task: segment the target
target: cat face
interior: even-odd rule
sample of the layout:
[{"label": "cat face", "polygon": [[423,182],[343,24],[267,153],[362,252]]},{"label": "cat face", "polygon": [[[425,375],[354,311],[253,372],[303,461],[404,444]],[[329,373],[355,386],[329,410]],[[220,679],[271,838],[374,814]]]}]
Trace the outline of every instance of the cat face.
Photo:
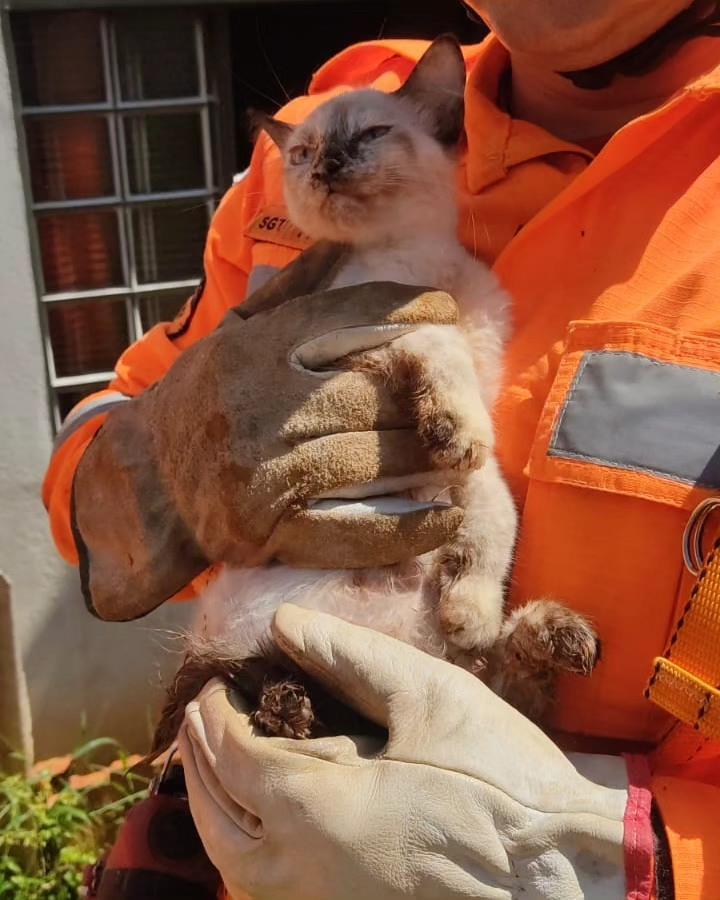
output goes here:
[{"label": "cat face", "polygon": [[389,95],[375,90],[355,90],[339,96],[321,105],[300,125],[293,127],[268,116],[261,123],[282,150],[285,168],[285,193],[290,219],[312,238],[353,242],[412,225],[432,210],[439,216],[438,202],[454,205],[454,163],[452,153],[462,132],[465,67],[459,47],[453,38],[440,38],[431,46],[401,89]]}]

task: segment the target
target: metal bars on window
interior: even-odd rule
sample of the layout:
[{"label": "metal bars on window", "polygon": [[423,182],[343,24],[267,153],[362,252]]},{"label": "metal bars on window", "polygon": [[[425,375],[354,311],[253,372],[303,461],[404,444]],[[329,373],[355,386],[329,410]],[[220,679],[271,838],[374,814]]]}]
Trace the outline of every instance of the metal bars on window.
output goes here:
[{"label": "metal bars on window", "polygon": [[208,31],[203,13],[172,8],[152,11],[29,13],[13,14],[13,32],[22,98],[22,115],[29,160],[31,203],[38,246],[41,316],[55,428],[79,397],[110,381],[116,355],[159,320],[169,318],[198,283],[205,235],[218,193],[218,148],[213,146],[213,116],[217,116],[216,75],[208,72]]}]

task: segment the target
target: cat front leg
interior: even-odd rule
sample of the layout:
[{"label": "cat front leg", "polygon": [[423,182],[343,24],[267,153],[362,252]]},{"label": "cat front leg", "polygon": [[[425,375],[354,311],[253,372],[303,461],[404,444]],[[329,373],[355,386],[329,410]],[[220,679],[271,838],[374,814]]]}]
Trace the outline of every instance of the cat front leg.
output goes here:
[{"label": "cat front leg", "polygon": [[406,395],[412,404],[419,434],[438,468],[470,471],[481,468],[492,452],[494,441],[492,421],[482,398],[475,368],[467,341],[460,330],[452,326],[424,326],[393,341],[391,352],[384,348],[350,358],[347,363],[354,368],[363,368],[378,372],[398,385],[398,393]]},{"label": "cat front leg", "polygon": [[509,490],[502,477],[496,460],[492,456],[480,471],[471,474],[456,500],[465,510],[465,517],[462,525],[452,542],[437,552],[436,573],[439,591],[438,614],[440,625],[450,642],[460,648],[484,654],[496,641],[500,633],[503,617],[505,585],[510,568],[517,527],[517,514]]},{"label": "cat front leg", "polygon": [[[465,509],[465,520],[453,541],[440,551],[436,570],[439,589],[438,616],[443,633],[455,646],[484,653],[498,637],[503,615],[504,588],[510,565],[516,530],[516,510],[492,453],[494,441],[492,421],[485,402],[467,335],[454,326],[424,326],[393,341],[391,353],[386,347],[346,359],[344,365],[377,372],[397,384],[398,394],[407,396],[412,404],[419,433],[438,468],[462,470],[466,472],[453,500]],[[470,332],[473,347],[488,345],[480,341],[490,330],[478,328]]]}]

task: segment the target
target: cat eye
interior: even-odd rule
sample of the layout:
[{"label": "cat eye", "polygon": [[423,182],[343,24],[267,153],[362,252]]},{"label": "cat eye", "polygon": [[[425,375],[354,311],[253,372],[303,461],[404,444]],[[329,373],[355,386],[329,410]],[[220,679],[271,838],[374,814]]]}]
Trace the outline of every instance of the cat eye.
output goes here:
[{"label": "cat eye", "polygon": [[290,148],[288,155],[292,165],[299,165],[308,161],[311,155],[311,149],[305,145],[297,145]]},{"label": "cat eye", "polygon": [[380,125],[376,126],[373,126],[363,130],[359,136],[361,140],[367,140],[369,141],[378,139],[388,134],[391,130],[392,126],[386,125]]}]

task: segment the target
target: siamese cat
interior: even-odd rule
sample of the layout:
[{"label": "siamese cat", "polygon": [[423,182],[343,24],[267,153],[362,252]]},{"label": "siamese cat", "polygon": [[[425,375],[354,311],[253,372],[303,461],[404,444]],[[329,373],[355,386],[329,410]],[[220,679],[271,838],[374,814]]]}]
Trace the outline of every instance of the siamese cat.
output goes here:
[{"label": "siamese cat", "polygon": [[[588,621],[552,601],[533,601],[503,620],[504,593],[516,535],[517,513],[493,453],[492,410],[501,378],[503,346],[509,335],[509,299],[490,269],[467,252],[457,238],[458,214],[455,185],[458,148],[463,136],[466,71],[461,49],[453,37],[443,36],[431,45],[400,89],[390,94],[371,89],[348,90],[317,107],[302,124],[293,126],[265,114],[258,121],[283,154],[285,199],[291,222],[312,239],[343,243],[349,249],[329,288],[388,281],[445,290],[456,300],[461,315],[457,326],[422,326],[393,340],[393,353],[382,347],[349,359],[344,363],[407,381],[421,438],[444,471],[451,471],[453,501],[465,509],[465,519],[452,543],[406,567],[365,572],[296,570],[286,566],[224,571],[202,598],[200,634],[171,692],[155,749],[161,749],[177,729],[183,706],[213,673],[229,678],[256,708],[256,723],[270,733],[307,737],[347,727],[347,722],[317,686],[273,652],[256,653],[257,641],[267,634],[273,612],[285,600],[316,608],[385,632],[434,654],[464,662],[524,713],[541,721],[553,699],[556,676],[561,670],[590,674],[598,658],[599,644]],[[429,473],[426,486],[397,485],[405,503],[434,501],[439,487]],[[352,490],[317,502],[381,502]]]}]

